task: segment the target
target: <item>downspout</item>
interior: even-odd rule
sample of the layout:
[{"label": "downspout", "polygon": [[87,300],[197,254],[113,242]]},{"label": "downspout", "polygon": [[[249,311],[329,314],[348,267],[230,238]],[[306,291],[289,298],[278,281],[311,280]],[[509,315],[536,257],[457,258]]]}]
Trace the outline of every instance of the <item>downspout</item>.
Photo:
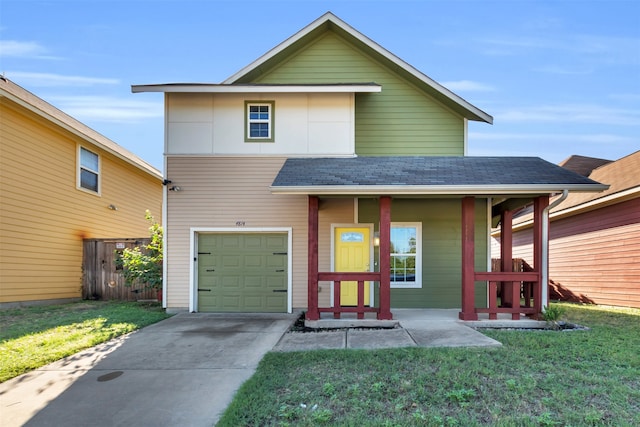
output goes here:
[{"label": "downspout", "polygon": [[548,304],[548,291],[549,269],[549,214],[550,210],[557,206],[567,198],[569,191],[564,189],[560,198],[559,198],[549,205],[543,210],[542,225],[542,248],[541,271],[542,297],[541,305],[543,313],[544,313]]},{"label": "downspout", "polygon": [[[168,224],[167,215],[168,209],[167,205],[168,199],[168,185],[163,185],[162,217],[163,242],[162,273],[162,307],[166,309],[167,307],[167,234],[167,222]],[[166,176],[167,167],[167,163],[166,156],[164,156],[164,173]]]}]

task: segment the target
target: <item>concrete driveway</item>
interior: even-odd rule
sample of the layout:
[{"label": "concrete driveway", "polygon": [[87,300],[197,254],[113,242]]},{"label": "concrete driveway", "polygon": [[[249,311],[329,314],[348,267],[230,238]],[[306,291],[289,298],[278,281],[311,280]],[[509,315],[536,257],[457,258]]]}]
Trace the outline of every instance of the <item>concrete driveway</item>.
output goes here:
[{"label": "concrete driveway", "polygon": [[196,314],[180,313],[168,319],[0,384],[0,425],[5,426],[138,426],[213,426],[232,399],[237,388],[253,374],[257,365],[266,352],[270,351],[299,315],[267,314]]},{"label": "concrete driveway", "polygon": [[365,330],[351,329],[331,332],[297,333],[285,334],[300,314],[178,314],[173,317],[0,384],[0,425],[4,427],[23,426],[128,426],[213,426],[231,401],[240,385],[252,376],[259,362],[268,351],[296,351],[349,348],[372,349],[400,347],[492,347],[502,345],[465,325],[488,326],[499,322],[460,322],[457,318],[459,310],[395,309],[394,316],[401,327],[389,330]]}]

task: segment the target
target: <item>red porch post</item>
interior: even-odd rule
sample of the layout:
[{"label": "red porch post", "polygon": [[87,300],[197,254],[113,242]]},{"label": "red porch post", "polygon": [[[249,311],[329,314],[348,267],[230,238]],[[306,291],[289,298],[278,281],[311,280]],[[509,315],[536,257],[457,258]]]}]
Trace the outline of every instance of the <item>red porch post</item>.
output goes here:
[{"label": "red porch post", "polygon": [[462,208],[461,234],[462,238],[462,280],[461,311],[459,314],[459,319],[464,320],[477,320],[478,318],[475,308],[474,288],[475,286],[475,268],[474,264],[475,252],[474,230],[475,214],[475,198],[471,197],[464,197],[461,202]]},{"label": "red porch post", "polygon": [[391,211],[391,197],[387,196],[382,196],[379,201],[380,219],[380,244],[379,248],[380,260],[380,305],[377,317],[380,320],[392,320],[392,314],[390,310],[390,233]]},{"label": "red porch post", "polygon": [[[513,240],[512,238],[513,234],[512,227],[513,211],[503,211],[501,214],[501,234],[500,238],[501,248],[501,272],[512,272],[513,270],[512,254]],[[512,288],[515,284],[512,282],[502,282],[501,287],[501,307],[513,307],[514,302],[512,298]]]},{"label": "red porch post", "polygon": [[319,320],[318,299],[318,212],[319,201],[317,196],[308,196],[308,309],[306,315],[306,320]]},{"label": "red porch post", "polygon": [[537,313],[542,313],[542,286],[548,286],[548,283],[542,283],[542,271],[543,242],[548,241],[543,238],[543,227],[542,223],[543,219],[543,212],[549,204],[549,196],[547,195],[537,197],[534,201],[533,250],[533,263],[534,271],[538,273],[537,286],[534,287],[534,307]]}]

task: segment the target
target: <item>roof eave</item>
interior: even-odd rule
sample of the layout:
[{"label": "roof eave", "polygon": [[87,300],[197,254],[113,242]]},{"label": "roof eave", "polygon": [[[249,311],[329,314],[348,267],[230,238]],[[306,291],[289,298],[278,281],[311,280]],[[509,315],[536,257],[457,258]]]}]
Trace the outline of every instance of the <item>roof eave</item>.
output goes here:
[{"label": "roof eave", "polygon": [[131,86],[132,93],[152,92],[171,93],[377,93],[382,91],[382,85],[371,83],[337,84],[317,85],[241,85],[219,84],[185,83],[168,83],[166,84],[156,84],[134,85]]},{"label": "roof eave", "polygon": [[402,195],[514,195],[549,194],[559,193],[566,189],[573,192],[598,192],[606,190],[609,186],[601,184],[563,185],[552,184],[540,185],[533,184],[529,185],[500,185],[482,186],[444,185],[440,186],[436,185],[425,186],[421,185],[411,186],[401,185],[344,186],[340,185],[332,186],[328,185],[308,186],[271,186],[270,191],[274,194],[303,195]]},{"label": "roof eave", "polygon": [[136,159],[129,157],[129,154],[125,153],[126,149],[109,140],[109,143],[114,144],[118,148],[113,148],[88,133],[94,133],[107,140],[109,139],[86,126],[62,111],[52,106],[45,101],[39,98],[42,102],[55,109],[65,117],[68,117],[74,121],[87,128],[87,132],[74,125],[54,116],[28,101],[13,93],[7,90],[0,90],[0,96],[4,96],[22,107],[60,127],[109,153],[159,180],[163,179],[162,172],[145,161],[131,153]]}]

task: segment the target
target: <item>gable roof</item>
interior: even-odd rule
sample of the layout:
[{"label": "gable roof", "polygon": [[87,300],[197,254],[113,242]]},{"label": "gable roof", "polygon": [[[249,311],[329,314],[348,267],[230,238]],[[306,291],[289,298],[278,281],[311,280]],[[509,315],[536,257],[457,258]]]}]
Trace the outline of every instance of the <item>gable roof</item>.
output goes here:
[{"label": "gable roof", "polygon": [[0,97],[5,97],[27,109],[41,117],[59,126],[92,144],[110,153],[146,173],[158,179],[162,179],[162,175],[160,171],[145,161],[116,143],[92,129],[8,79],[4,77],[0,77]]},{"label": "gable roof", "polygon": [[565,190],[576,191],[604,191],[607,186],[536,157],[464,157],[458,156],[430,157],[366,157],[344,158],[293,158],[286,161],[273,182],[271,189],[272,193],[293,194],[327,194],[452,195],[547,194]]},{"label": "gable roof", "polygon": [[556,207],[552,212],[556,212],[565,211],[571,208],[595,202],[602,203],[619,202],[640,196],[640,150],[615,161],[603,165],[595,169],[589,174],[589,178],[609,185],[608,189],[600,193],[584,194],[570,194],[565,201]]},{"label": "gable roof", "polygon": [[303,48],[329,30],[334,32],[413,83],[420,89],[469,120],[493,123],[493,117],[463,99],[373,41],[353,28],[329,11],[295,34],[225,80],[222,84],[229,84],[250,83],[254,77],[265,72],[265,70],[278,64],[291,55]]},{"label": "gable roof", "polygon": [[[574,215],[640,197],[640,150],[620,159],[606,163],[588,174],[589,179],[601,182],[609,187],[603,191],[594,193],[570,193],[564,201],[551,209],[550,216],[552,220]],[[514,218],[514,230],[530,226],[533,216],[530,207],[518,213]]]},{"label": "gable roof", "polygon": [[611,160],[590,157],[577,155],[572,155],[558,165],[567,169],[588,177],[594,169],[611,162]]}]

